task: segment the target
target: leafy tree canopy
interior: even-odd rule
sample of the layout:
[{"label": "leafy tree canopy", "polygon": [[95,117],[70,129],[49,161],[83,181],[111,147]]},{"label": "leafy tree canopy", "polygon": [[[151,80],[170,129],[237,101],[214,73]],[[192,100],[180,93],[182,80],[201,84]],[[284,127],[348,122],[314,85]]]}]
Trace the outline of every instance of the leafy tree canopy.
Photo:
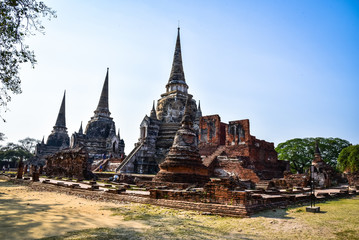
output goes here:
[{"label": "leafy tree canopy", "polygon": [[359,171],[359,145],[353,145],[345,148],[340,152],[338,159],[338,168],[342,171],[347,171],[352,172]]},{"label": "leafy tree canopy", "polygon": [[1,148],[0,151],[0,159],[1,161],[16,162],[20,160],[20,158],[23,158],[23,160],[26,160],[33,156],[33,154],[29,152],[20,146],[12,143],[11,143],[6,146]]},{"label": "leafy tree canopy", "polygon": [[40,143],[40,141],[33,138],[28,137],[26,138],[18,141],[23,148],[27,151],[31,153],[33,153],[35,149],[36,144]]},{"label": "leafy tree canopy", "polygon": [[0,109],[6,109],[7,104],[11,99],[10,93],[17,94],[21,93],[20,79],[19,74],[19,64],[26,62],[30,62],[33,68],[36,61],[34,52],[30,50],[28,45],[26,45],[24,41],[25,37],[32,35],[38,32],[44,33],[44,27],[39,19],[46,16],[47,18],[56,17],[55,11],[48,7],[42,2],[38,2],[35,0],[0,0],[0,85]]},{"label": "leafy tree canopy", "polygon": [[40,142],[41,141],[31,138],[27,137],[27,138],[18,141],[19,143],[20,144],[12,143],[8,143],[4,146],[0,146],[0,162],[9,162],[13,167],[21,158],[25,161],[34,155],[34,151],[36,144]]},{"label": "leafy tree canopy", "polygon": [[278,145],[275,149],[278,153],[278,160],[288,160],[290,163],[291,171],[294,172],[304,173],[306,169],[308,169],[311,164],[314,157],[315,145],[315,141],[317,140],[323,161],[336,168],[338,156],[342,149],[350,145],[348,141],[338,138],[319,138],[298,138],[292,139]]}]

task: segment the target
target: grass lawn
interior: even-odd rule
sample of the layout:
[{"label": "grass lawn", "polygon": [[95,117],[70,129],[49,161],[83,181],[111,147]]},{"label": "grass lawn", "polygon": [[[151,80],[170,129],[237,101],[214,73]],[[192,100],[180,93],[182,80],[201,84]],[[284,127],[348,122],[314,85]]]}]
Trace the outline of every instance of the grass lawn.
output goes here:
[{"label": "grass lawn", "polygon": [[46,238],[43,239],[162,239],[304,239],[313,239],[317,240],[324,239],[348,239],[352,240],[359,239],[359,197],[353,197],[355,198],[334,200],[323,203],[317,204],[321,209],[322,213],[309,213],[305,212],[305,206],[286,209],[269,210],[254,215],[250,218],[237,218],[202,215],[196,212],[163,208],[155,206],[139,204],[127,204],[120,207],[122,208],[112,208],[113,214],[122,216],[124,221],[134,221],[142,224],[147,227],[141,230],[133,228],[106,228],[88,229],[79,231],[71,232],[61,236]]}]

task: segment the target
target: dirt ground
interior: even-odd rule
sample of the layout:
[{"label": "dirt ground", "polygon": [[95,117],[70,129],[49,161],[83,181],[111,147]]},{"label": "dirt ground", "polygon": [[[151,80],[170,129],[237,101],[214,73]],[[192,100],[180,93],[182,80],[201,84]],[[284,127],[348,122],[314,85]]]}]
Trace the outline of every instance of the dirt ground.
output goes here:
[{"label": "dirt ground", "polygon": [[4,240],[7,239],[33,239],[51,236],[62,235],[69,231],[103,227],[113,228],[118,227],[128,227],[139,231],[148,227],[139,222],[131,221],[124,221],[122,216],[114,216],[111,211],[106,209],[121,206],[118,204],[92,201],[77,197],[53,192],[40,192],[30,191],[27,187],[16,185],[0,180],[0,239]]},{"label": "dirt ground", "polygon": [[305,213],[305,205],[286,209],[274,209],[258,213],[249,218],[237,218],[201,215],[197,212],[172,209],[143,204],[129,203],[116,203],[99,202],[57,192],[38,192],[24,186],[16,185],[0,180],[0,239],[38,239],[43,238],[47,240],[72,239],[100,240],[117,239],[191,239],[199,240],[208,239],[300,239],[324,240],[331,239],[359,239],[359,196],[346,199],[338,199],[318,204],[322,208],[319,214]]}]

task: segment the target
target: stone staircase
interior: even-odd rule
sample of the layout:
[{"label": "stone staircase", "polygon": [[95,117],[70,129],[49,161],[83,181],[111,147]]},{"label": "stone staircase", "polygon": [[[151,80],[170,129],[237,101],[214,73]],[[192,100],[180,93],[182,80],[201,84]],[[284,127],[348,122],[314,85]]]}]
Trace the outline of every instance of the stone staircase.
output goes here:
[{"label": "stone staircase", "polygon": [[104,167],[102,168],[104,169],[108,163],[108,161],[111,159],[107,158],[109,159],[104,159],[100,161],[94,169],[94,170],[91,171],[96,172],[100,170],[100,166]]},{"label": "stone staircase", "polygon": [[144,144],[142,141],[138,146],[133,149],[130,153],[116,169],[116,172],[120,172],[121,170],[132,158],[141,148]]},{"label": "stone staircase", "polygon": [[157,139],[156,146],[159,147],[163,147],[167,148],[172,146],[173,140],[178,129],[180,128],[181,124],[179,123],[163,123],[160,128]]},{"label": "stone staircase", "polygon": [[212,154],[208,156],[203,159],[203,164],[207,167],[209,167],[218,156],[225,150],[225,146],[223,145],[219,146],[218,146],[216,150]]}]

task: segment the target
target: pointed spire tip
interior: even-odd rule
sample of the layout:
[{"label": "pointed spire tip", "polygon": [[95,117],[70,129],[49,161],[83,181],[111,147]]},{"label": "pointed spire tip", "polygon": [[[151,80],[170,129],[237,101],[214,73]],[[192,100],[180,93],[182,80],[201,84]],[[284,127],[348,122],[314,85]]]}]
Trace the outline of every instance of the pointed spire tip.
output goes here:
[{"label": "pointed spire tip", "polygon": [[105,116],[110,116],[108,100],[108,92],[109,72],[109,68],[107,68],[107,71],[105,79],[102,90],[97,108],[95,111],[96,116],[98,114]]},{"label": "pointed spire tip", "polygon": [[186,83],[183,68],[182,57],[180,39],[180,29],[178,26],[178,32],[177,37],[174,54],[172,65],[172,67],[168,83],[166,86],[168,90],[171,85],[176,85],[181,84],[185,86],[187,92],[188,87]]},{"label": "pointed spire tip", "polygon": [[64,127],[66,128],[65,110],[65,96],[66,90],[65,90],[61,104],[60,108],[55,125],[55,127]]}]

